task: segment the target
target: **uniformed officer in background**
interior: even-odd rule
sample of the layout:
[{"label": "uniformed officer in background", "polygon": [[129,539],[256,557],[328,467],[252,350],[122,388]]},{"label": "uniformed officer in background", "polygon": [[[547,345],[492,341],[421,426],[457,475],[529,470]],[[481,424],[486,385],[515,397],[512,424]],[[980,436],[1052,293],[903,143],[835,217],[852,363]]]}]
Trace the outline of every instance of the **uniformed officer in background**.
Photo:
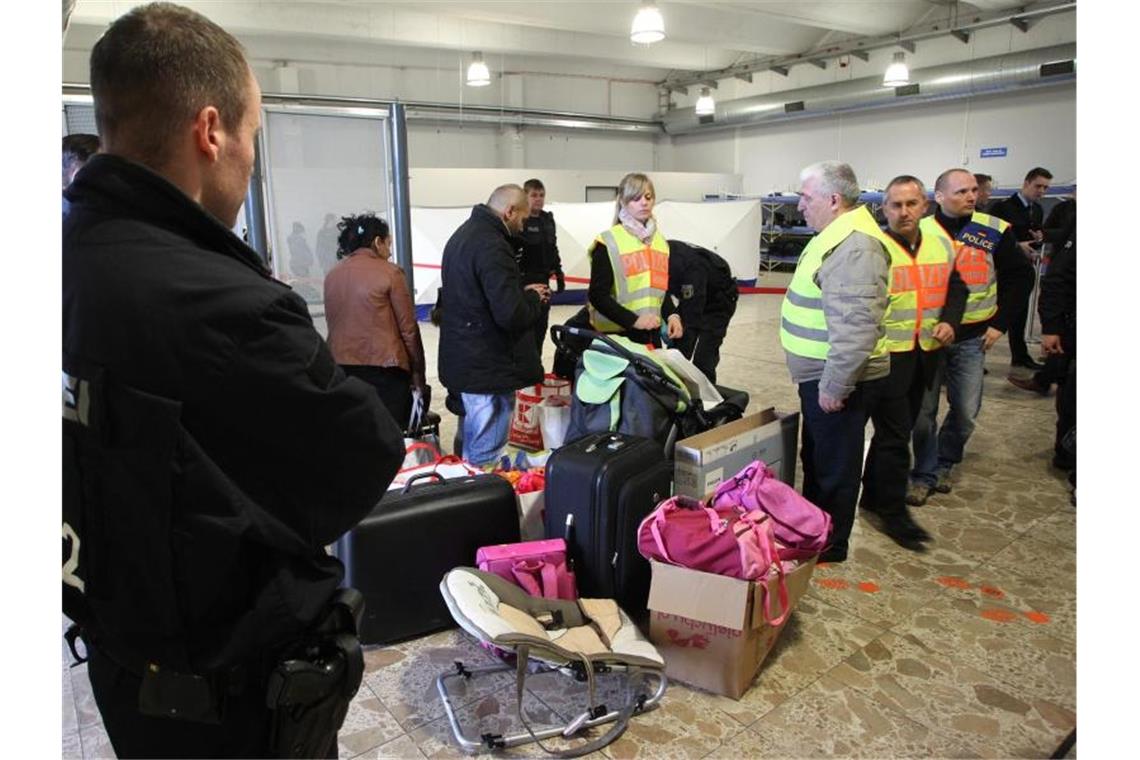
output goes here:
[{"label": "uniformed officer in background", "polygon": [[402,433],[372,388],[340,371],[299,296],[272,277],[257,253],[230,232],[248,189],[260,119],[260,90],[238,41],[204,16],[176,5],[157,3],[135,8],[111,24],[91,52],[90,80],[102,151],[82,168],[65,193],[72,207],[63,224],[63,608],[83,639],[92,692],[118,757],[336,757],[338,730],[362,676],[363,660],[354,630],[361,608],[342,590],[343,565],[323,549],[371,511],[404,459]]},{"label": "uniformed officer in background", "polygon": [[676,240],[669,240],[669,294],[679,300],[678,310],[685,328],[684,334],[676,346],[683,354],[715,384],[720,347],[726,335],[728,325],[735,312],[739,295],[737,283],[727,262],[717,254],[705,248]]},{"label": "uniformed officer in background", "polygon": [[[543,184],[538,178],[527,179],[523,186],[530,205],[530,214],[524,221],[522,236],[524,243],[519,263],[523,286],[531,284],[540,284],[548,286],[552,277],[556,279],[558,293],[565,291],[565,280],[557,245],[555,224],[553,214],[544,210],[546,190]],[[540,360],[546,335],[549,318],[550,304],[545,302],[540,320],[533,329]]]}]

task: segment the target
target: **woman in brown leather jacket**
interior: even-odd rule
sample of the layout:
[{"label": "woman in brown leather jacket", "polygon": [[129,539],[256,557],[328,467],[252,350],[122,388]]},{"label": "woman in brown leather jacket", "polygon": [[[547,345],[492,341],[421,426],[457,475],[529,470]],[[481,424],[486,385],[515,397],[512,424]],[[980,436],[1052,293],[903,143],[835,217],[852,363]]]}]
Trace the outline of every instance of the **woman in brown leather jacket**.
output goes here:
[{"label": "woman in brown leather jacket", "polygon": [[373,386],[398,425],[405,430],[408,426],[412,403],[411,388],[425,389],[425,359],[413,301],[403,271],[390,261],[392,241],[387,223],[372,214],[343,217],[339,224],[337,263],[324,279],[324,298],[329,344],[334,358],[348,375],[360,378]]}]

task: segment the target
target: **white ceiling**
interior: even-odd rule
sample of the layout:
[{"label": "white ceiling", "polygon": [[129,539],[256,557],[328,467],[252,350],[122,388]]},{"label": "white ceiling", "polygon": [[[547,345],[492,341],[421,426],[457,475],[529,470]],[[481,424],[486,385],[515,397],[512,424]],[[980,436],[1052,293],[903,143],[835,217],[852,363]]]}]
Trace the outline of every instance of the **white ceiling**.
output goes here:
[{"label": "white ceiling", "polygon": [[[635,68],[643,75],[660,81],[673,72],[713,70],[765,56],[787,56],[860,37],[896,34],[914,26],[984,12],[1010,10],[1035,5],[1029,0],[974,0],[970,3],[941,0],[830,0],[826,2],[763,0],[700,2],[693,0],[661,0],[658,4],[665,20],[667,39],[651,46],[636,46],[629,41],[629,28],[640,3],[635,0],[564,2],[559,0],[499,1],[492,2],[435,0],[412,2],[325,0],[184,0],[182,4],[195,8],[240,37],[279,41],[308,40],[341,50],[345,61],[359,60],[379,50],[474,51],[549,59],[554,66],[601,64]],[[64,47],[87,48],[109,22],[138,3],[119,0],[78,0]]]}]

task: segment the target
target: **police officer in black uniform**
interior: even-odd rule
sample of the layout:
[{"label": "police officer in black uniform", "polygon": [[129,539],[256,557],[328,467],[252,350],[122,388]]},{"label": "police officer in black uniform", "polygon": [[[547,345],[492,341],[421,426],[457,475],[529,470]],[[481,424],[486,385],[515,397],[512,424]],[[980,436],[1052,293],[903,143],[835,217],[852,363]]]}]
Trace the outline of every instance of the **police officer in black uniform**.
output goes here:
[{"label": "police officer in black uniform", "polygon": [[259,256],[231,232],[250,180],[261,93],[236,39],[196,12],[163,2],[136,8],[112,23],[92,50],[90,80],[103,151],[90,160],[66,192],[71,207],[63,225],[63,608],[75,626],[68,636],[77,657],[76,631],[86,645],[90,683],[107,732],[118,757],[336,757],[336,734],[362,676],[363,660],[355,633],[360,596],[341,589],[343,565],[323,550],[373,508],[403,460],[402,434],[370,386],[344,376],[314,327],[303,299],[269,274]]},{"label": "police officer in black uniform", "polygon": [[719,349],[726,335],[728,325],[735,312],[739,295],[736,281],[728,264],[723,258],[710,250],[681,241],[669,240],[669,294],[679,301],[678,310],[685,328],[685,333],[677,348],[715,384],[716,368],[719,363]]},{"label": "police officer in black uniform", "polygon": [[[565,291],[565,281],[557,245],[555,224],[552,212],[544,211],[545,187],[539,179],[533,178],[523,183],[530,205],[530,214],[524,223],[522,234],[523,246],[518,262],[523,286],[535,283],[548,285],[551,277],[556,278],[558,293]],[[533,329],[536,343],[541,361],[543,345],[547,330],[550,306],[548,302],[543,304],[542,316]]]}]

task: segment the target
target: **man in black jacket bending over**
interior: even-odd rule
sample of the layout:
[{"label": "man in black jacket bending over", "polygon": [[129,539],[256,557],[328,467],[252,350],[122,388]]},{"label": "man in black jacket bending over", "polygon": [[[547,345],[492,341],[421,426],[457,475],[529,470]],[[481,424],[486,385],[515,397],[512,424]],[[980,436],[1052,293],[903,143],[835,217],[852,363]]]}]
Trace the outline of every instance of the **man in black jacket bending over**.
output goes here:
[{"label": "man in black jacket bending over", "polygon": [[[248,187],[260,117],[260,91],[236,39],[198,13],[163,2],[136,8],[113,23],[92,50],[90,80],[103,152],[89,160],[66,192],[71,208],[63,227],[63,589],[65,613],[81,625],[95,700],[118,757],[267,757],[284,751],[280,741],[297,725],[266,703],[275,669],[313,657],[298,646],[311,642],[343,577],[343,565],[323,550],[373,509],[403,459],[402,435],[371,387],[343,375],[315,329],[303,300],[271,276],[257,254],[230,232]],[[330,654],[331,669],[301,701],[331,694],[324,706],[342,709],[360,681],[352,656]],[[342,713],[298,740],[307,756],[335,754]]]},{"label": "man in black jacket bending over", "polygon": [[443,251],[439,307],[442,315],[438,361],[441,382],[453,394],[460,394],[465,413],[463,419],[463,451],[466,459],[476,465],[494,464],[507,443],[516,390],[542,381],[543,370],[532,332],[542,316],[543,305],[549,301],[549,286],[538,283],[522,285],[510,237],[518,236],[529,213],[528,199],[522,188],[511,183],[495,189],[486,204],[475,205],[469,218],[450,238]]}]

